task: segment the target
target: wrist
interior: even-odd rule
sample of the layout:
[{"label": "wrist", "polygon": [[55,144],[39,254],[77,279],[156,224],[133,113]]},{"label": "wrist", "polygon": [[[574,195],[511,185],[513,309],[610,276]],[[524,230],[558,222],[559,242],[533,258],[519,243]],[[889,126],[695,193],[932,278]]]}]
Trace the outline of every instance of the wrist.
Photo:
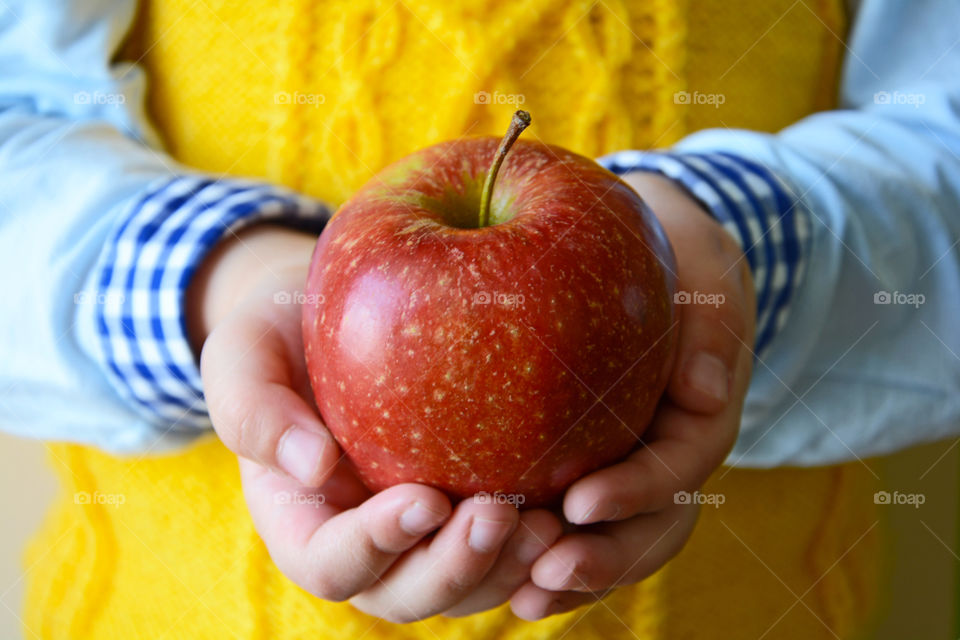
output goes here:
[{"label": "wrist", "polygon": [[[675,253],[680,279],[678,286],[685,287],[683,274],[697,271],[708,258],[718,265],[713,276],[717,290],[736,291],[737,295],[725,300],[744,320],[745,324],[753,326],[756,316],[755,282],[753,274],[742,247],[710,213],[700,201],[672,179],[652,172],[631,172],[620,177],[635,189],[660,222]],[[752,341],[753,328],[749,332]]]},{"label": "wrist", "polygon": [[731,265],[737,264],[739,273],[744,282],[752,291],[753,285],[753,277],[741,246],[710,213],[703,204],[672,179],[653,172],[639,171],[621,176],[641,197],[654,213],[660,222],[675,249],[678,242],[685,243],[692,233],[713,237],[719,251],[728,256]]},{"label": "wrist", "polygon": [[703,215],[710,216],[708,209],[699,201],[690,194],[674,180],[661,174],[649,171],[635,171],[619,176],[639,193],[647,204],[655,211],[667,204],[674,206],[680,205],[687,209],[693,210],[695,209]]},{"label": "wrist", "polygon": [[198,355],[206,338],[216,325],[224,318],[253,290],[269,286],[280,288],[288,285],[292,273],[300,273],[305,281],[317,235],[269,224],[259,224],[240,231],[224,239],[206,256],[191,279],[185,298],[185,310],[187,331],[193,348]]},{"label": "wrist", "polygon": [[[675,189],[684,193],[710,215],[734,241],[741,253],[736,253],[737,265],[749,267],[750,275],[743,273],[743,279],[751,282],[756,299],[754,352],[760,355],[772,344],[776,335],[787,322],[793,298],[800,287],[811,247],[812,235],[811,214],[783,180],[766,167],[748,158],[726,152],[694,153],[681,151],[659,152],[625,151],[604,156],[599,162],[615,173],[627,177],[635,186],[657,182],[646,177],[633,176],[641,172],[658,174],[677,183]],[[669,211],[650,204],[658,212]],[[724,274],[734,270],[725,267]]]}]

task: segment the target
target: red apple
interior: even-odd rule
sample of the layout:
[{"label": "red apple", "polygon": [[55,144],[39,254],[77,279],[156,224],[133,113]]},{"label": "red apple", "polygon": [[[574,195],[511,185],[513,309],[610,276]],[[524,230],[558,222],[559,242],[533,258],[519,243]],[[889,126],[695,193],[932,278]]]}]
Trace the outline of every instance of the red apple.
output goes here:
[{"label": "red apple", "polygon": [[340,208],[319,238],[310,267],[302,330],[309,376],[322,417],[368,487],[376,491],[401,482],[426,483],[460,499],[481,492],[504,494],[527,507],[552,503],[575,479],[617,460],[636,447],[666,385],[675,344],[674,256],[660,225],[630,186],[591,160],[561,148],[531,141],[514,141],[529,122],[529,114],[518,112],[504,141],[489,137],[460,139],[423,149],[384,169]]}]

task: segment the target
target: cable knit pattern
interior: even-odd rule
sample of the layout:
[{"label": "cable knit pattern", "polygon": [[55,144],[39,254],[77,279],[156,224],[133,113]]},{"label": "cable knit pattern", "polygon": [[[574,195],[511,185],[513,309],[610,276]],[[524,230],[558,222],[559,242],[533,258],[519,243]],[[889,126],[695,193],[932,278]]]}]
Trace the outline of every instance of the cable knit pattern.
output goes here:
[{"label": "cable knit pattern", "polygon": [[[842,46],[830,32],[843,33],[842,1],[830,0],[814,12],[787,0],[747,3],[732,12],[723,0],[527,0],[518,3],[499,0],[405,0],[395,3],[372,0],[337,0],[246,3],[242,12],[224,0],[157,0],[146,2],[127,55],[149,71],[151,111],[178,159],[204,170],[258,177],[290,187],[337,206],[381,168],[417,148],[464,134],[499,134],[518,103],[535,115],[530,135],[593,157],[617,150],[668,146],[689,132],[707,126],[746,127],[773,130],[831,103]],[[723,104],[697,103],[696,95],[723,95]]]},{"label": "cable knit pattern", "polygon": [[[436,618],[410,625],[393,625],[357,612],[349,604],[318,601],[294,585],[275,568],[253,528],[243,500],[234,456],[211,436],[180,456],[120,459],[72,445],[51,445],[50,457],[64,487],[64,498],[25,558],[30,571],[26,624],[42,638],[225,638],[282,640],[309,637],[337,640],[426,639],[519,640],[640,638],[644,640],[687,639],[755,640],[776,623],[768,638],[814,640],[834,638],[825,625],[845,639],[860,627],[874,603],[873,586],[881,573],[876,561],[880,544],[872,498],[873,480],[858,463],[828,469],[720,470],[701,491],[727,497],[720,509],[707,505],[689,545],[672,563],[641,584],[620,589],[590,607],[535,623],[520,622],[505,607],[464,619]],[[108,502],[122,495],[122,505]]]},{"label": "cable knit pattern", "polygon": [[[676,104],[673,94],[684,89],[685,4],[665,1],[531,0],[523,3],[409,0],[393,4],[368,0],[268,3],[248,12],[230,11],[224,2],[191,3],[187,0],[151,2],[139,30],[151,45],[137,47],[129,54],[151,70],[151,109],[180,159],[202,169],[257,176],[292,187],[331,204],[339,204],[383,166],[417,148],[463,134],[498,134],[518,103],[535,113],[531,135],[594,156],[609,150],[667,145],[683,135],[689,105]],[[194,143],[210,131],[231,131],[209,147]],[[231,50],[229,68],[225,71],[221,52]],[[218,52],[216,56],[190,54],[198,49]]]},{"label": "cable knit pattern", "polygon": [[[398,3],[351,0],[230,3],[226,0],[146,0],[128,54],[149,72],[151,112],[176,159],[207,171],[256,177],[297,189],[330,204],[338,205],[383,165],[427,144],[464,134],[499,134],[519,100],[535,114],[530,136],[593,156],[616,150],[661,147],[706,124],[776,129],[816,109],[824,99],[818,80],[835,74],[840,46],[827,31],[844,32],[836,22],[841,0],[804,8],[789,0],[744,2],[733,12],[726,0],[526,0],[402,0]],[[360,614],[350,606],[313,599],[277,571],[253,528],[240,491],[235,457],[211,436],[176,455],[123,459],[71,444],[49,447],[63,493],[28,554],[27,627],[39,638],[128,638],[348,639],[425,638],[499,640],[641,638],[645,640],[830,639],[863,629],[875,602],[881,529],[875,525],[872,477],[858,464],[822,469],[718,472],[702,491],[726,496],[722,508],[705,507],[691,542],[673,562],[639,585],[620,589],[588,608],[535,623],[521,622],[506,607],[464,619],[438,618],[400,627]],[[677,100],[680,92],[720,91],[727,99],[720,108]]]}]

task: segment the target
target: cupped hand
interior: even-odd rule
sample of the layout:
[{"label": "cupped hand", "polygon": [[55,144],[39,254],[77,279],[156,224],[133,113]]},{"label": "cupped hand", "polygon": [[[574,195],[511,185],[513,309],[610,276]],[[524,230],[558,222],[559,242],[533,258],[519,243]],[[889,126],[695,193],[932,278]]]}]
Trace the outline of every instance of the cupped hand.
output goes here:
[{"label": "cupped hand", "polygon": [[741,249],[692,197],[666,178],[640,172],[625,176],[660,219],[677,257],[677,291],[691,303],[679,305],[679,336],[677,358],[663,401],[643,438],[643,444],[622,462],[587,475],[572,485],[564,495],[563,514],[575,526],[533,564],[531,579],[512,596],[511,605],[517,616],[536,619],[570,610],[592,602],[614,588],[639,582],[659,569],[682,548],[694,528],[698,514],[697,501],[680,498],[682,491],[692,495],[725,459],[736,438],[751,371],[755,305],[752,277]]},{"label": "cupped hand", "polygon": [[560,520],[546,510],[517,511],[512,505],[478,503],[468,499],[454,506],[442,492],[424,485],[402,484],[372,495],[360,482],[316,411],[305,368],[300,328],[302,290],[315,237],[277,228],[260,226],[224,244],[207,259],[188,290],[188,327],[198,348],[202,344],[201,371],[210,417],[220,438],[239,458],[244,494],[254,523],[278,569],[303,589],[323,599],[350,602],[364,612],[395,622],[415,621],[440,613],[459,617],[501,605],[529,579],[531,565],[561,534]]}]

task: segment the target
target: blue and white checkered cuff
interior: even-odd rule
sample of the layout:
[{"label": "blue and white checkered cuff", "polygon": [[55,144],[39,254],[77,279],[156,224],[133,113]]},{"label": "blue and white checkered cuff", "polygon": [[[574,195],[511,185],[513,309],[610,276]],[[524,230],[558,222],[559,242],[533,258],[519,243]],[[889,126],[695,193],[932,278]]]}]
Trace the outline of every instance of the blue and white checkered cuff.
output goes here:
[{"label": "blue and white checkered cuff", "polygon": [[107,375],[115,389],[152,423],[163,423],[173,430],[192,431],[210,426],[197,362],[187,337],[184,309],[185,290],[203,258],[219,240],[252,223],[270,221],[319,232],[331,213],[319,202],[282,188],[237,179],[219,180],[189,175],[154,183],[133,205],[111,233],[100,256],[95,273],[97,298],[102,304],[93,305],[100,352]]},{"label": "blue and white checkered cuff", "polygon": [[758,163],[727,153],[687,153],[624,151],[605,156],[597,161],[614,173],[623,174],[635,171],[657,172],[676,181],[701,202],[736,240],[743,249],[755,281],[757,297],[757,331],[755,350],[758,354],[764,351],[788,317],[791,299],[803,275],[809,251],[811,232],[810,215],[779,178]]}]

